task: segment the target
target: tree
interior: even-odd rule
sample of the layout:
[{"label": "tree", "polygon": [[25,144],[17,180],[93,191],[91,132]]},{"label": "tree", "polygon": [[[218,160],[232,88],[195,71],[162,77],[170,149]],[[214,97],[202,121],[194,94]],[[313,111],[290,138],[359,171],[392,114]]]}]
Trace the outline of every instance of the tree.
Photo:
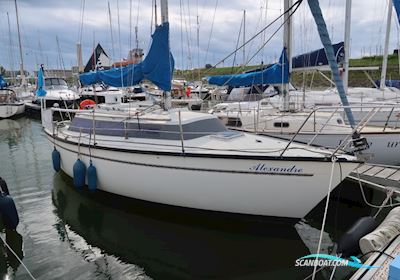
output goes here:
[{"label": "tree", "polygon": [[213,67],[211,64],[206,64],[205,67],[207,69],[209,69]]}]

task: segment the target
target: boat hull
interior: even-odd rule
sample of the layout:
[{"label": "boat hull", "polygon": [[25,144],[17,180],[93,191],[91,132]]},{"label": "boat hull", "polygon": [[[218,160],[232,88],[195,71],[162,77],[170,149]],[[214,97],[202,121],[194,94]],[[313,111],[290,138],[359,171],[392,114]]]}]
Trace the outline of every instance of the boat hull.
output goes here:
[{"label": "boat hull", "polygon": [[[370,147],[365,150],[361,153],[367,156],[367,162],[372,163],[390,165],[400,165],[400,132],[396,133],[390,132],[382,132],[378,133],[362,133],[361,136],[366,138],[369,146]],[[321,134],[313,141],[313,145],[316,145],[331,148],[335,148],[339,146],[347,136],[346,134]],[[301,143],[308,143],[316,135],[313,133],[299,133],[294,140]],[[268,132],[262,133],[269,136],[277,137],[290,140],[293,136],[293,134],[287,134]]]},{"label": "boat hull", "polygon": [[0,118],[8,118],[21,114],[23,114],[25,110],[25,104],[23,103],[16,103],[14,104],[0,104]]},{"label": "boat hull", "polygon": [[[92,146],[91,151],[93,163],[97,170],[98,188],[104,191],[128,197],[164,204],[207,210],[256,215],[296,218],[302,218],[318,204],[327,195],[332,164],[330,161],[292,160],[267,160],[196,156],[158,154],[121,151]],[[61,169],[73,178],[73,166],[78,156],[78,148],[76,144],[66,141],[58,140],[54,143],[61,156]],[[359,164],[355,162],[341,162],[341,171],[338,166],[334,171],[333,182],[333,188]],[[88,167],[90,160],[88,147],[80,147],[80,158]],[[49,134],[49,141],[54,141]]]}]

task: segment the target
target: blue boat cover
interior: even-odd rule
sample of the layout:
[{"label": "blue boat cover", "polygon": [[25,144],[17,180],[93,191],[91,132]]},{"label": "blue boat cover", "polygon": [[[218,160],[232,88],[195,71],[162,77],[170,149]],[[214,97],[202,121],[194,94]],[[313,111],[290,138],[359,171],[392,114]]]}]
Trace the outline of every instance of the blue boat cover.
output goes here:
[{"label": "blue boat cover", "polygon": [[0,77],[0,89],[2,89],[6,88],[7,84],[1,74]]},{"label": "blue boat cover", "polygon": [[37,96],[42,97],[46,95],[48,93],[43,89],[44,83],[44,75],[43,66],[41,66],[38,72],[37,83],[37,87],[36,94]]},{"label": "blue boat cover", "polygon": [[394,0],[392,1],[393,3],[394,8],[395,6],[396,13],[399,21],[400,23],[400,0]]},{"label": "blue boat cover", "polygon": [[102,83],[116,87],[124,87],[136,85],[142,80],[146,79],[152,82],[161,89],[165,91],[171,91],[171,82],[174,69],[174,60],[169,47],[169,23],[164,23],[157,27],[152,37],[152,43],[149,52],[144,61],[138,64],[132,64],[124,67],[109,69],[111,70],[88,72],[80,75],[80,81],[82,85],[90,85],[98,83]]},{"label": "blue boat cover", "polygon": [[[400,80],[386,80],[385,83],[386,86],[389,87],[394,87],[400,89]],[[380,80],[376,80],[375,82],[378,87],[380,87]]]},{"label": "blue boat cover", "polygon": [[207,77],[208,83],[211,84],[221,86],[225,86],[225,85],[234,87],[245,86],[257,85],[264,84],[285,84],[289,82],[289,67],[285,47],[282,51],[279,61],[279,63],[273,64],[269,66],[263,70],[241,74],[229,75],[225,75],[213,76]]},{"label": "blue boat cover", "polygon": [[[329,65],[328,60],[326,56],[325,50],[326,49],[322,48],[317,50],[297,56],[292,59],[292,68],[305,68],[309,67]],[[332,45],[336,59],[337,62],[339,63],[343,61],[345,53],[344,52],[344,42],[341,42],[336,44]]]}]

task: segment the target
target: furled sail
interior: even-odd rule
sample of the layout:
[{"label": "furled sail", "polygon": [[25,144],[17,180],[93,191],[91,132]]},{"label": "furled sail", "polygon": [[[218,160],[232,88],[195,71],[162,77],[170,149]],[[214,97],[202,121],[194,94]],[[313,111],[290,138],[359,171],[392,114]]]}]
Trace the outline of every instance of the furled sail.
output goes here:
[{"label": "furled sail", "polygon": [[109,70],[84,73],[80,75],[80,81],[82,85],[90,85],[98,83],[103,83],[111,86],[120,87],[124,87],[136,85],[145,79],[150,81],[163,90],[167,91],[171,91],[171,82],[174,69],[174,60],[169,47],[169,23],[167,22],[157,27],[152,37],[152,43],[148,54],[144,61],[138,64],[133,64],[119,68],[114,68]]},{"label": "furled sail", "polygon": [[221,86],[225,86],[225,85],[234,87],[245,86],[257,85],[264,84],[284,84],[289,82],[289,66],[286,53],[286,49],[283,49],[278,63],[269,66],[262,70],[258,71],[241,74],[231,75],[227,75],[211,76],[207,78],[209,84]]},{"label": "furled sail", "polygon": [[44,80],[44,73],[43,64],[38,71],[37,82],[37,87],[36,94],[38,97],[42,97],[46,95],[47,94],[46,90],[43,89],[45,83]]}]

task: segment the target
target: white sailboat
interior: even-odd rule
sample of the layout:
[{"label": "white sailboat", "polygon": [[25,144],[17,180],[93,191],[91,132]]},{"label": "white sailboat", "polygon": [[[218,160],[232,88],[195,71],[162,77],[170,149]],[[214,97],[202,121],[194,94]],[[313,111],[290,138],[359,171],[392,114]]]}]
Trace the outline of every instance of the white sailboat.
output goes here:
[{"label": "white sailboat", "polygon": [[[283,141],[272,138],[230,131],[213,115],[177,110],[167,110],[169,103],[172,71],[168,40],[169,25],[168,21],[167,0],[162,0],[161,4],[162,12],[162,24],[156,28],[149,54],[141,65],[135,66],[147,70],[153,59],[151,53],[157,48],[157,66],[162,57],[166,65],[158,75],[146,77],[155,83],[162,85],[161,77],[169,81],[164,88],[166,97],[165,110],[148,108],[130,117],[124,112],[96,109],[88,111],[75,111],[75,118],[70,122],[53,123],[52,112],[59,109],[42,108],[42,121],[46,135],[59,153],[61,160],[61,169],[70,176],[74,177],[74,164],[78,157],[87,167],[91,162],[97,169],[97,187],[103,191],[143,200],[177,206],[208,210],[245,214],[297,218],[302,218],[326,196],[329,182],[334,189],[359,163],[355,157],[326,150],[297,144],[288,145],[288,141]],[[85,81],[98,79],[98,76],[81,76]],[[112,71],[101,74],[110,80],[112,76]],[[340,164],[341,168],[332,168],[332,161]]]},{"label": "white sailboat", "polygon": [[0,89],[0,119],[8,118],[16,116],[24,113],[25,109],[25,105],[23,101],[18,100],[14,91],[4,88],[6,89]]},{"label": "white sailboat", "polygon": [[[355,149],[350,146],[352,139],[347,136],[353,131],[353,127],[345,124],[346,111],[342,108],[337,108],[341,101],[338,94],[328,94],[322,93],[316,95],[314,91],[312,95],[306,95],[305,104],[296,107],[285,99],[282,103],[281,96],[267,98],[260,101],[248,102],[225,103],[216,105],[210,112],[216,115],[228,125],[244,131],[290,139],[307,144],[313,144],[325,147],[334,148],[341,146],[343,141],[349,141],[348,149]],[[369,144],[363,155],[368,157],[369,162],[395,165],[400,164],[400,142],[400,130],[396,129],[399,124],[400,108],[397,104],[387,105],[385,101],[379,103],[375,100],[367,100],[360,106],[359,99],[351,97],[347,99],[352,108],[352,112],[356,122],[369,121],[362,124],[359,131]],[[303,100],[303,92],[290,91],[284,89],[283,91],[289,92],[292,100]],[[312,108],[316,105],[325,105],[324,109],[315,111],[302,109],[306,107]]]}]

